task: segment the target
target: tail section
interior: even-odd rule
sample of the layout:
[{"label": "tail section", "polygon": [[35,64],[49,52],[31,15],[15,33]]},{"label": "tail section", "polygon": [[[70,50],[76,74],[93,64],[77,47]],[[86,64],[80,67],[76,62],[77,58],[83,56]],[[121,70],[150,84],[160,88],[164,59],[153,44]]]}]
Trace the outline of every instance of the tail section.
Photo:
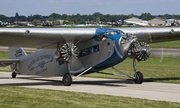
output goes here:
[{"label": "tail section", "polygon": [[9,59],[16,59],[27,55],[25,51],[20,47],[9,47]]}]

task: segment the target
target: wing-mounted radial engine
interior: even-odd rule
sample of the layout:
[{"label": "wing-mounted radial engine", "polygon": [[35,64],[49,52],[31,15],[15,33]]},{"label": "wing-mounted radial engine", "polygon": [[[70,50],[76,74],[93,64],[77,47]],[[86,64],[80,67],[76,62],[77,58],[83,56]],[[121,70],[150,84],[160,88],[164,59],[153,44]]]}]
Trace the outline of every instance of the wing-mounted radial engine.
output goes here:
[{"label": "wing-mounted radial engine", "polygon": [[149,58],[150,54],[150,49],[148,45],[144,42],[141,42],[137,41],[137,39],[136,35],[132,34],[127,34],[123,36],[122,37],[120,41],[120,46],[123,51],[124,51],[124,55],[129,56],[131,58],[137,59],[139,61],[145,61]]},{"label": "wing-mounted radial engine", "polygon": [[79,54],[79,53],[78,49],[74,43],[69,42],[67,43],[66,43],[63,45],[62,46],[58,44],[57,46],[57,50],[55,54],[56,58],[56,60],[58,60],[62,59],[66,61],[68,63],[72,62],[76,60],[77,60],[77,58]]}]

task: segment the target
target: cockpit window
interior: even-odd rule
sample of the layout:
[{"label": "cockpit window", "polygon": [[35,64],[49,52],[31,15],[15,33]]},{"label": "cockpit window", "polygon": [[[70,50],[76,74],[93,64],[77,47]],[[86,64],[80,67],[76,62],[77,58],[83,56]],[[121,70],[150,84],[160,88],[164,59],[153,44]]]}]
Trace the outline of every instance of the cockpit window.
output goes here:
[{"label": "cockpit window", "polygon": [[109,36],[118,35],[119,33],[119,31],[114,31],[112,32],[107,32],[107,36]]},{"label": "cockpit window", "polygon": [[95,37],[96,42],[97,41],[101,41],[103,37],[103,35],[101,34]]},{"label": "cockpit window", "polygon": [[122,30],[121,33],[120,31],[121,35],[125,35],[125,34]]},{"label": "cockpit window", "polygon": [[119,35],[120,33],[120,31],[110,31],[108,32],[108,31],[95,37],[96,42],[97,41],[101,41],[103,38],[104,37],[110,36]]}]

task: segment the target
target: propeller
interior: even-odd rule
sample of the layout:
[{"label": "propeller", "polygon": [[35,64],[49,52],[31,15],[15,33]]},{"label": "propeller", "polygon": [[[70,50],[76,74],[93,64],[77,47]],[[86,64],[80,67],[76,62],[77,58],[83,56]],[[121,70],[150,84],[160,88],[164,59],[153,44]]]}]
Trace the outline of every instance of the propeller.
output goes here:
[{"label": "propeller", "polygon": [[132,54],[128,56],[130,56],[130,58],[134,58],[133,57],[137,59],[139,61],[145,61],[149,58],[150,54],[150,49],[148,45],[144,42],[137,42],[139,41],[132,43],[132,44],[129,49],[129,52],[127,52]]},{"label": "propeller", "polygon": [[74,61],[78,59],[77,58],[79,54],[78,48],[72,43],[70,41],[69,43],[65,43],[60,50],[60,54],[63,59],[67,62],[69,62],[69,63]]}]

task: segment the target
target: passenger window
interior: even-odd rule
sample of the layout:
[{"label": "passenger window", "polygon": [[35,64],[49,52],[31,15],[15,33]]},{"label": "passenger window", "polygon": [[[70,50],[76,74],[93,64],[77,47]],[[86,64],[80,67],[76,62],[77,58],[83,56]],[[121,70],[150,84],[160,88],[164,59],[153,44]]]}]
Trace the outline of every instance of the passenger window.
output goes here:
[{"label": "passenger window", "polygon": [[91,51],[92,53],[95,52],[99,51],[99,49],[98,45],[91,47]]},{"label": "passenger window", "polygon": [[85,49],[82,51],[82,56],[85,56],[89,54],[90,52],[89,48]]},{"label": "passenger window", "polygon": [[78,58],[91,54],[95,52],[98,52],[99,50],[99,45],[96,45],[94,46],[81,50],[79,54]]},{"label": "passenger window", "polygon": [[82,51],[80,51],[78,56],[76,57],[80,58],[82,54]]}]

